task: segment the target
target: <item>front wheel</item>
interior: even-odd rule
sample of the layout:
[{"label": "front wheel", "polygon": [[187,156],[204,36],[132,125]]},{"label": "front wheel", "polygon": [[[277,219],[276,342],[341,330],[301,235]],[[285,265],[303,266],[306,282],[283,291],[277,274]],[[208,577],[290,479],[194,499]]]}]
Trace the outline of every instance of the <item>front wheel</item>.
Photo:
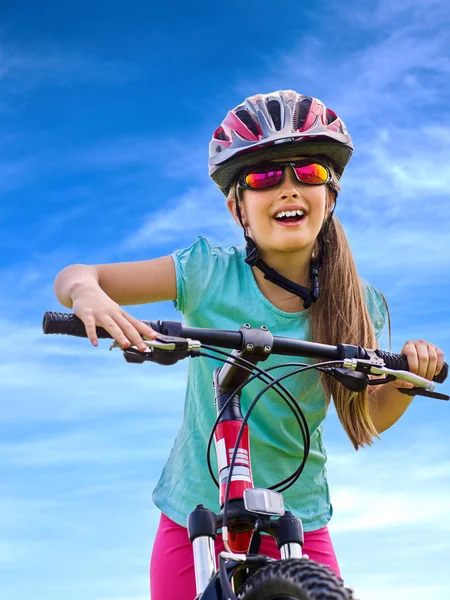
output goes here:
[{"label": "front wheel", "polygon": [[355,600],[352,591],[344,586],[342,579],[338,578],[328,567],[308,559],[287,559],[266,564],[257,570],[245,583],[239,591],[239,600]]}]

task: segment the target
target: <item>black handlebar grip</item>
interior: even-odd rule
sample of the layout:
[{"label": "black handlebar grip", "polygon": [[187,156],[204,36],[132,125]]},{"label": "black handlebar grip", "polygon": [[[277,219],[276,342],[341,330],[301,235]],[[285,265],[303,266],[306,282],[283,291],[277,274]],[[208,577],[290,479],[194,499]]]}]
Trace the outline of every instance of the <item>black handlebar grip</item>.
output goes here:
[{"label": "black handlebar grip", "polygon": [[[44,315],[42,327],[44,334],[62,334],[86,338],[87,336],[84,324],[77,316],[71,313],[60,313],[47,311]],[[112,336],[104,329],[100,327],[96,328],[98,338],[106,339],[107,338],[112,339]]]},{"label": "black handlebar grip", "polygon": [[[42,327],[45,334],[64,334],[73,336],[86,338],[87,336],[84,324],[77,316],[72,313],[60,313],[48,311],[44,314]],[[380,350],[375,350],[376,355],[382,359],[387,367],[398,370],[409,370],[407,359],[405,355],[391,353]],[[446,379],[448,375],[448,364],[444,363],[440,373],[432,379],[438,383],[443,383]],[[98,338],[105,339],[112,339],[112,337],[104,328],[98,327],[96,329]],[[144,321],[150,325],[157,331],[161,331],[163,323]],[[179,333],[175,331],[167,334],[175,335],[179,335]],[[370,358],[369,355],[363,353],[364,358]],[[211,340],[211,344],[214,345],[214,340]],[[175,323],[178,327],[181,324]],[[233,344],[228,347],[234,347]],[[360,350],[365,351],[361,347]]]},{"label": "black handlebar grip", "polygon": [[438,383],[442,383],[447,379],[449,366],[448,363],[444,362],[442,368],[440,372],[437,376],[433,378],[433,382],[434,381]]},{"label": "black handlebar grip", "polygon": [[[391,353],[380,350],[375,350],[376,355],[383,359],[385,363],[386,367],[391,368],[397,370],[409,370],[408,363],[407,359],[405,355]],[[439,383],[443,383],[446,379],[448,375],[448,364],[444,362],[443,366],[439,374],[433,377],[433,381]]]}]

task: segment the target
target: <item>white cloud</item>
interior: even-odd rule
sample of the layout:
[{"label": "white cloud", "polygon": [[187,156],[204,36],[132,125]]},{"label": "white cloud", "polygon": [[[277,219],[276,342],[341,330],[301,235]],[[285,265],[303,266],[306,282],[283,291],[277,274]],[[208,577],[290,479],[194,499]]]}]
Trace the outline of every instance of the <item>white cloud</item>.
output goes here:
[{"label": "white cloud", "polygon": [[[384,0],[368,6],[350,4],[326,7],[330,20],[323,26],[328,28],[329,36],[316,37],[303,34],[297,46],[291,50],[275,57],[272,52],[263,54],[258,74],[252,78],[247,75],[234,86],[234,92],[243,97],[259,92],[266,93],[275,89],[292,88],[304,93],[318,96],[343,117],[358,147],[362,138],[373,138],[379,128],[407,122],[411,129],[421,128],[439,115],[440,121],[445,120],[446,107],[442,100],[441,90],[445,88],[450,70],[449,43],[446,24],[450,21],[446,1],[439,0],[425,4],[419,0],[392,3]],[[350,26],[352,33],[344,52],[340,44],[341,37]],[[431,105],[435,108],[433,112],[427,109]],[[352,45],[352,39],[358,40]]]},{"label": "white cloud", "polygon": [[398,277],[403,280],[415,278],[415,285],[424,285],[424,278],[427,274],[448,273],[450,266],[450,254],[446,251],[449,241],[448,233],[444,231],[435,231],[423,228],[411,229],[402,229],[400,223],[386,224],[382,227],[376,223],[372,225],[359,225],[352,222],[345,222],[345,229],[351,245],[354,256],[362,271],[377,273],[398,273]]},{"label": "white cloud", "polygon": [[4,80],[4,90],[14,93],[21,92],[34,86],[49,82],[53,85],[64,85],[68,83],[111,84],[122,84],[133,80],[141,74],[141,71],[136,65],[117,60],[104,60],[79,47],[72,50],[66,46],[63,50],[60,46],[44,45],[36,46],[32,48],[20,47],[4,40],[0,46],[0,80]]},{"label": "white cloud", "polygon": [[[24,418],[33,421],[57,421],[76,420],[109,414],[118,414],[131,411],[145,411],[168,392],[173,399],[173,406],[178,406],[184,396],[185,378],[184,371],[172,372],[170,377],[159,368],[146,365],[126,365],[119,356],[120,363],[111,361],[110,365],[97,368],[95,362],[87,360],[77,363],[73,360],[63,366],[49,365],[47,361],[39,361],[27,365],[25,371],[23,361],[12,361],[0,367],[2,406],[0,420],[15,422]],[[172,405],[165,404],[165,411],[170,410]]]},{"label": "white cloud", "polygon": [[[72,171],[87,170],[97,172],[102,169],[116,169],[122,167],[129,169],[136,166],[150,170],[153,167],[161,160],[161,156],[165,145],[164,141],[148,138],[127,136],[101,143],[95,144],[83,150],[75,151],[61,158],[65,168]],[[132,177],[132,172],[127,174]]]},{"label": "white cloud", "polygon": [[[41,434],[27,437],[24,441],[0,442],[0,465],[16,468],[26,468],[66,466],[87,464],[92,468],[96,465],[107,465],[134,462],[161,460],[168,455],[168,445],[160,442],[173,435],[175,426],[174,418],[171,412],[160,415],[149,413],[138,418],[121,418],[119,423],[101,425],[83,424],[68,431],[49,435]],[[148,440],[148,453],[143,455],[143,440]]]},{"label": "white cloud", "polygon": [[132,365],[126,363],[119,350],[108,351],[110,340],[102,340],[98,348],[92,348],[87,340],[72,339],[68,336],[44,336],[39,328],[21,323],[2,320],[0,324],[0,331],[9,344],[0,346],[0,422],[16,422],[21,419],[42,421],[75,420],[109,414],[115,414],[132,411],[146,411],[159,399],[169,392],[174,402],[165,406],[164,411],[179,411],[184,396],[186,365],[182,363],[172,368],[169,375],[168,370],[154,364]]},{"label": "white cloud", "polygon": [[448,189],[450,150],[450,125],[443,127],[442,136],[437,135],[434,127],[423,125],[412,129],[390,124],[362,142],[358,150],[358,155],[348,168],[348,173],[343,180],[343,194],[351,194],[352,207],[361,207],[361,212],[374,216],[389,218],[402,217],[407,220],[416,217],[418,213],[423,217],[438,213],[439,217],[446,221],[450,219],[450,204],[447,199]]},{"label": "white cloud", "polygon": [[0,160],[0,197],[10,191],[21,187],[25,182],[38,172],[39,167],[39,163],[37,159],[32,157],[24,158],[23,157],[19,159]]},{"label": "white cloud", "polygon": [[423,28],[430,26],[442,25],[450,19],[447,5],[445,0],[429,0],[426,4],[421,0],[378,0],[374,11],[366,12],[367,17],[366,22],[369,26],[385,25],[390,26],[394,24],[393,19],[398,18],[403,22],[403,26],[410,26],[411,22],[417,27],[421,24]]},{"label": "white cloud", "polygon": [[395,491],[387,491],[385,485],[377,491],[369,491],[360,485],[342,487],[338,486],[333,489],[333,503],[338,516],[332,527],[334,532],[345,532],[378,529],[417,525],[426,522],[435,525],[440,522],[445,527],[450,528],[450,524],[446,522],[448,507],[447,498],[435,495],[437,490],[413,495],[409,492]]},{"label": "white cloud", "polygon": [[[253,80],[246,77],[245,82],[237,83],[235,91],[244,97],[257,91],[266,93],[276,89],[297,88],[299,92],[319,96],[343,117],[351,132],[360,127],[372,132],[379,118],[389,121],[395,118],[401,119],[406,108],[417,110],[419,101],[423,103],[441,100],[435,86],[427,86],[420,73],[424,70],[435,73],[439,77],[445,78],[450,68],[450,62],[447,56],[448,40],[445,28],[438,27],[427,35],[418,27],[397,27],[391,23],[391,30],[387,29],[375,36],[368,36],[365,44],[355,47],[353,51],[341,55],[337,46],[334,61],[329,61],[329,53],[333,46],[333,38],[328,41],[303,37],[299,47],[275,60],[271,57],[264,58],[266,75]],[[345,14],[340,11],[336,25],[343,20]],[[351,20],[355,26],[354,17],[355,11],[352,7]],[[410,77],[410,85],[403,83],[406,76]]]},{"label": "white cloud", "polygon": [[443,600],[448,597],[449,589],[447,583],[437,584],[432,583],[420,585],[421,584],[408,585],[393,583],[383,583],[383,577],[374,577],[368,579],[373,579],[373,583],[369,583],[366,578],[355,588],[356,596],[362,600],[422,600],[432,598]]},{"label": "white cloud", "polygon": [[0,538],[0,569],[8,569],[15,565],[22,564],[33,559],[34,556],[43,552],[47,549],[47,545],[42,542],[35,542],[28,540],[14,541],[8,540],[2,541]]},{"label": "white cloud", "polygon": [[374,116],[388,115],[388,119],[395,115],[400,118],[407,106],[417,110],[416,102],[421,99],[431,101],[439,99],[434,88],[429,88],[416,76],[417,85],[402,87],[403,78],[415,70],[430,69],[442,76],[448,72],[450,63],[446,56],[447,38],[444,31],[436,31],[432,37],[426,37],[413,28],[402,28],[393,32],[380,41],[366,47],[341,64],[336,71],[336,80],[340,81],[340,88],[346,91],[341,97],[339,110],[343,112],[348,120],[359,118],[371,129],[374,123]]},{"label": "white cloud", "polygon": [[431,590],[424,597],[433,597],[431,591],[436,590],[436,598],[447,598],[449,590],[441,558],[448,548],[449,523],[447,498],[450,492],[450,463],[446,451],[445,428],[411,426],[414,420],[410,413],[403,423],[382,434],[382,439],[370,448],[357,452],[343,450],[340,445],[328,444],[330,489],[334,513],[329,526],[345,583],[356,590],[356,597],[365,600],[380,598],[409,600],[411,590]]},{"label": "white cloud", "polygon": [[410,527],[424,527],[440,532],[450,530],[447,498],[450,491],[450,461],[445,451],[446,446],[444,430],[432,432],[424,428],[411,432],[412,442],[394,444],[391,431],[387,434],[388,442],[377,441],[373,447],[359,452],[342,452],[336,447],[329,449],[329,468],[333,503],[335,515],[331,523],[332,530],[341,535],[351,532],[361,532],[365,530],[387,531],[390,535],[397,529],[397,535],[404,535]]},{"label": "white cloud", "polygon": [[190,189],[180,197],[168,202],[166,207],[147,216],[144,222],[137,231],[127,236],[123,243],[124,250],[128,250],[170,243],[181,244],[192,243],[197,235],[202,234],[207,235],[213,241],[217,243],[232,243],[233,239],[238,243],[242,243],[242,236],[232,217],[225,206],[225,198],[210,184],[204,187],[195,187]]}]

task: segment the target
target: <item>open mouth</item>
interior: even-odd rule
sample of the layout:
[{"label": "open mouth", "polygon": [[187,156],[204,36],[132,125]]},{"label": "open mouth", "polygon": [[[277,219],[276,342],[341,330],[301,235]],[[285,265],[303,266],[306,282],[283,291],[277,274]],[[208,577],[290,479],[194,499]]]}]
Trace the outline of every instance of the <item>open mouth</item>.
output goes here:
[{"label": "open mouth", "polygon": [[306,215],[303,210],[297,209],[298,210],[286,211],[282,211],[276,214],[274,218],[278,222],[282,224],[293,224],[298,223],[304,219]]}]

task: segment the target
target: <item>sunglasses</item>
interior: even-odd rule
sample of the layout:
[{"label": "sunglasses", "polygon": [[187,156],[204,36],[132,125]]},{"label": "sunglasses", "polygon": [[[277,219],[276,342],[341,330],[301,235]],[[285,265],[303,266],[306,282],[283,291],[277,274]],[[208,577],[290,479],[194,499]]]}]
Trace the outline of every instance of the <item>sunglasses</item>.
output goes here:
[{"label": "sunglasses", "polygon": [[301,183],[309,185],[322,185],[331,181],[332,177],[331,173],[327,167],[320,163],[302,159],[300,161],[281,163],[268,163],[255,166],[245,172],[239,180],[239,186],[247,189],[256,190],[262,190],[271,188],[280,184],[283,179],[286,166],[291,167],[298,181]]}]

